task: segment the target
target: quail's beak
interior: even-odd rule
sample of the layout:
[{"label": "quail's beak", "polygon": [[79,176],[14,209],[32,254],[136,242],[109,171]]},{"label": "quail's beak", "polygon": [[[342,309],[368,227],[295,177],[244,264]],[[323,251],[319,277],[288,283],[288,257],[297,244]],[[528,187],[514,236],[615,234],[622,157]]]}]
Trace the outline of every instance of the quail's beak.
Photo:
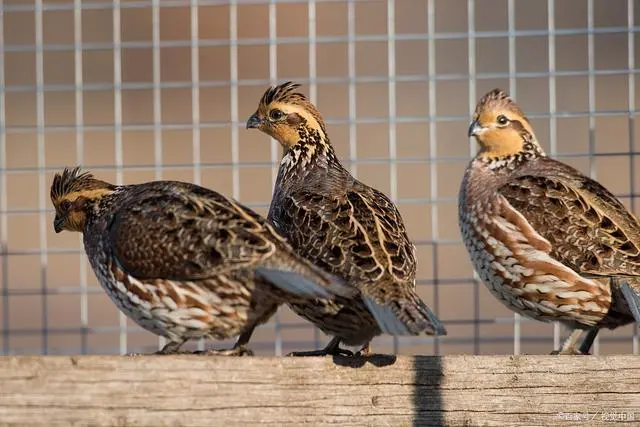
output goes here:
[{"label": "quail's beak", "polygon": [[63,231],[64,222],[64,218],[60,217],[56,215],[55,219],[54,220],[54,231],[57,233],[61,233],[59,232]]},{"label": "quail's beak", "polygon": [[478,135],[482,130],[483,129],[475,119],[470,125],[468,131],[468,136],[470,137]]},{"label": "quail's beak", "polygon": [[259,128],[261,124],[261,120],[258,116],[256,112],[254,114],[250,116],[246,123],[246,129],[257,128]]}]

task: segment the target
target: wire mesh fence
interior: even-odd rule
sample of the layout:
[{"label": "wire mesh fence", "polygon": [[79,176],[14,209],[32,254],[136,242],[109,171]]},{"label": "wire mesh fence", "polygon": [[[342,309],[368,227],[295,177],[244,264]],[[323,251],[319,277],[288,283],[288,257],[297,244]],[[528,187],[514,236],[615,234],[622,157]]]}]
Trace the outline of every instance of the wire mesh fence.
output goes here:
[{"label": "wire mesh fence", "polygon": [[[375,351],[405,353],[546,353],[565,333],[561,328],[514,317],[475,279],[457,229],[456,202],[461,175],[476,146],[466,138],[467,121],[480,95],[496,86],[507,89],[528,113],[547,152],[601,181],[633,210],[637,209],[638,167],[636,140],[640,130],[637,107],[640,97],[636,84],[640,6],[633,0],[466,0],[382,1],[299,0],[226,2],[210,0],[66,1],[0,1],[0,219],[1,347],[3,353],[118,353],[153,350],[162,343],[127,320],[105,296],[88,266],[78,234],[54,234],[48,192],[53,174],[65,166],[80,164],[116,184],[175,178],[195,182],[232,196],[266,215],[281,149],[258,132],[244,131],[244,124],[268,84],[296,80],[324,114],[333,144],[354,175],[389,194],[397,202],[418,248],[418,285],[421,296],[445,322],[450,335],[443,338],[376,338]],[[252,346],[258,353],[275,354],[320,346],[326,337],[283,307],[272,321],[257,331]],[[595,353],[639,352],[637,331],[632,326],[603,334]]]}]

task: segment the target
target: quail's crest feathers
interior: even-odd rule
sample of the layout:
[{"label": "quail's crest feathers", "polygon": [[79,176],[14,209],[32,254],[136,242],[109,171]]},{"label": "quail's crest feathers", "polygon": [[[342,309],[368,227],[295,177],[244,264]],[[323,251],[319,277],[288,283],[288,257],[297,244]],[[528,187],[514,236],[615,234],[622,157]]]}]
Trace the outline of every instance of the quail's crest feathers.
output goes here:
[{"label": "quail's crest feathers", "polygon": [[[304,125],[322,132],[323,137],[326,133],[325,130],[324,119],[314,104],[302,93],[296,90],[301,86],[299,83],[287,82],[276,86],[273,86],[266,90],[259,103],[258,112],[261,116],[266,117],[272,109],[278,108],[289,114],[296,114],[304,120]],[[298,125],[300,121],[294,120],[289,121],[290,126],[294,127]]]},{"label": "quail's crest feathers", "polygon": [[81,167],[76,167],[72,169],[65,168],[62,173],[56,173],[54,177],[50,192],[51,198],[52,200],[57,199],[67,194],[81,189],[83,182],[87,182],[93,178],[93,175],[89,171],[81,173]]},{"label": "quail's crest feathers", "polygon": [[479,116],[483,113],[492,112],[503,112],[507,111],[527,121],[525,115],[508,93],[502,89],[496,88],[484,95],[477,104],[475,111],[475,115]]},{"label": "quail's crest feathers", "polygon": [[96,179],[90,171],[81,172],[81,167],[76,167],[72,169],[65,168],[62,173],[55,174],[50,191],[50,195],[52,202],[56,203],[66,196],[75,193],[84,193],[97,195],[104,190],[110,192],[114,190],[115,186],[106,182]]},{"label": "quail's crest feathers", "polygon": [[290,103],[299,103],[308,102],[307,98],[303,93],[295,91],[302,85],[289,81],[282,84],[273,86],[266,90],[260,101],[260,105],[266,109],[271,104],[275,102]]}]

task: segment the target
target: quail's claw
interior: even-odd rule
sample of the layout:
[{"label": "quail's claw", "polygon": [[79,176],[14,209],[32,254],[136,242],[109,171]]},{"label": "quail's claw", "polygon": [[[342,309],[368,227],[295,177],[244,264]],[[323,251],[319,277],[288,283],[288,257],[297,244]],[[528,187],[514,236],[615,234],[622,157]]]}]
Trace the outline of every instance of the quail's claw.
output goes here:
[{"label": "quail's claw", "polygon": [[[565,340],[560,349],[552,351],[550,354],[553,355],[587,355],[590,353],[581,351],[578,347],[579,338],[584,334],[584,330],[577,329],[571,332],[569,337]],[[597,335],[597,329],[596,332]]]},{"label": "quail's claw", "polygon": [[371,347],[370,343],[368,343],[362,347],[355,355],[357,357],[368,357],[371,353]]}]

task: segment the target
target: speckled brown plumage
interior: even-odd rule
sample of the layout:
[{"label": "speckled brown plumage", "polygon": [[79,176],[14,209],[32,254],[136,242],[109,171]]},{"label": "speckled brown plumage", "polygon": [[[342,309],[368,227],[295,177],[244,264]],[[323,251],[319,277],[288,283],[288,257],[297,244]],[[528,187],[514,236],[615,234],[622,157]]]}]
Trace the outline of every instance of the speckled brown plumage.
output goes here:
[{"label": "speckled brown plumage", "polygon": [[281,303],[316,298],[320,301],[333,298],[337,294],[347,297],[354,296],[354,290],[341,284],[339,280],[295,254],[291,248],[262,217],[235,201],[208,189],[187,183],[171,181],[159,181],[134,185],[114,186],[76,168],[56,175],[51,188],[51,199],[56,210],[55,231],[69,230],[83,233],[85,249],[94,272],[108,295],[124,313],[142,327],[170,340],[161,353],[175,353],[185,341],[193,338],[208,337],[223,339],[240,336],[235,347],[230,350],[209,350],[211,354],[239,355],[247,353],[246,346],[255,327],[269,319]]},{"label": "speckled brown plumage", "polygon": [[339,343],[364,346],[361,352],[367,353],[370,340],[381,332],[412,335],[422,332],[435,335],[446,334],[443,325],[415,293],[415,248],[408,238],[401,216],[396,207],[386,195],[353,178],[338,160],[328,137],[322,117],[315,106],[296,90],[300,86],[289,82],[268,89],[263,96],[256,112],[247,122],[247,128],[257,128],[280,141],[284,150],[268,218],[299,253],[324,269],[345,279],[359,289],[366,298],[387,306],[404,325],[401,329],[379,328],[365,303],[360,299],[343,300],[326,304],[291,304],[292,309],[315,324],[326,333],[336,336],[325,349],[317,352],[297,353],[301,355],[340,352]]},{"label": "speckled brown plumage", "polygon": [[576,344],[583,330],[590,330],[579,351],[587,353],[600,328],[613,328],[640,320],[640,313],[635,307],[640,300],[640,225],[634,216],[603,186],[569,166],[547,157],[540,146],[528,119],[505,92],[496,89],[483,97],[477,105],[469,132],[480,143],[480,150],[465,172],[459,197],[459,222],[463,239],[477,272],[493,294],[514,311],[542,321],[561,321],[575,331],[562,347],[560,353],[577,353]]}]

